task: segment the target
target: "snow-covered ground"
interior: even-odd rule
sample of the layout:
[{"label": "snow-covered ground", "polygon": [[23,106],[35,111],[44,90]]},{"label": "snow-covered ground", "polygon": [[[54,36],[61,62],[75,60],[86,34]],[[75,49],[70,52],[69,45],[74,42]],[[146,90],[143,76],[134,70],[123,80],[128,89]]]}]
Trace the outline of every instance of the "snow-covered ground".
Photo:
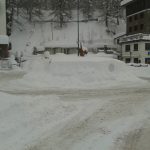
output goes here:
[{"label": "snow-covered ground", "polygon": [[[102,53],[95,55],[90,53],[85,57],[78,57],[75,55],[67,55],[59,54],[51,56],[50,59],[46,59],[41,55],[28,57],[28,61],[23,63],[23,68],[10,71],[0,71],[0,124],[0,150],[64,150],[98,150],[133,150],[134,146],[132,146],[130,141],[126,140],[126,137],[134,141],[140,141],[143,145],[143,141],[139,137],[143,138],[146,136],[149,140],[149,136],[146,134],[149,129],[147,124],[149,124],[150,108],[150,103],[149,99],[150,93],[150,83],[137,77],[149,77],[150,71],[150,67],[130,67],[120,61],[113,59],[112,55],[107,55]],[[131,146],[127,149],[124,148],[129,144]],[[147,128],[144,131],[145,123]],[[139,70],[143,71],[142,75]]]}]

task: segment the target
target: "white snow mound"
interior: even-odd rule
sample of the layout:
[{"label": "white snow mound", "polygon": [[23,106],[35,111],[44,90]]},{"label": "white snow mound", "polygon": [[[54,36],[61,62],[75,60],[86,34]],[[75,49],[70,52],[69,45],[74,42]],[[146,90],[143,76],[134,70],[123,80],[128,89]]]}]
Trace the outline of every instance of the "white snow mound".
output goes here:
[{"label": "white snow mound", "polygon": [[27,63],[25,68],[27,72],[22,79],[11,81],[11,86],[21,89],[21,88],[26,89],[30,89],[34,90],[41,89],[46,88],[44,89],[51,88],[84,88],[84,89],[88,88],[93,88],[108,87],[124,83],[123,84],[136,82],[141,80],[139,79],[134,75],[132,73],[127,67],[124,63],[114,59],[106,57],[100,57],[97,55],[92,55],[84,58],[75,56],[76,55],[68,56],[64,55],[60,54],[60,55],[53,56],[51,59],[47,60],[40,56],[36,57]]}]

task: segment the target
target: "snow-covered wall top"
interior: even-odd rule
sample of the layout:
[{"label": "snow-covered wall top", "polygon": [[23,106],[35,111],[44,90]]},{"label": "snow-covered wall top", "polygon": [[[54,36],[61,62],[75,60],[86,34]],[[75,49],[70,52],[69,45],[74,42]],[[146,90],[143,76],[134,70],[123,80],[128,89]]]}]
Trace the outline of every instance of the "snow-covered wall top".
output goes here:
[{"label": "snow-covered wall top", "polygon": [[134,0],[124,0],[121,2],[121,6],[123,6],[133,1]]},{"label": "snow-covered wall top", "polygon": [[0,0],[0,35],[6,35],[6,13],[5,0]]}]

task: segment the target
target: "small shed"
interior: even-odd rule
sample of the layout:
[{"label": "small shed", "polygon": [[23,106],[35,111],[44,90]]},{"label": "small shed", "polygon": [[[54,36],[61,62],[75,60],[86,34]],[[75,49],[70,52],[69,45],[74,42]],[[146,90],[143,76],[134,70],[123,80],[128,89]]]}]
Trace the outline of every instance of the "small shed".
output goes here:
[{"label": "small shed", "polygon": [[63,42],[57,41],[59,42],[55,41],[57,42],[53,42],[47,43],[45,45],[45,51],[49,51],[51,55],[52,54],[60,53],[69,54],[74,54],[78,52],[78,47],[77,43],[72,43],[68,41]]}]

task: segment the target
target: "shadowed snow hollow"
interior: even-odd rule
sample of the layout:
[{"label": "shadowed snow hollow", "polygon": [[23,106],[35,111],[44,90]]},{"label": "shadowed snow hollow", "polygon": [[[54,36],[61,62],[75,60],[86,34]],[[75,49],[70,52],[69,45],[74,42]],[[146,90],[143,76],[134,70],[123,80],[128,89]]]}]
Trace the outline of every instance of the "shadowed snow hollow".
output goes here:
[{"label": "shadowed snow hollow", "polygon": [[22,79],[19,79],[15,81],[11,81],[11,85],[17,87],[25,89],[36,88],[36,89],[51,88],[85,88],[83,89],[90,88],[94,88],[107,87],[114,86],[120,84],[124,84],[135,83],[141,81],[140,79],[139,79],[130,72],[127,67],[124,63],[107,56],[100,57],[99,55],[90,55],[86,57],[78,57],[74,55],[70,55],[68,56],[59,54],[54,56],[49,60],[44,59],[42,56],[36,56],[30,61],[26,64],[25,69],[27,73],[26,73]]}]

